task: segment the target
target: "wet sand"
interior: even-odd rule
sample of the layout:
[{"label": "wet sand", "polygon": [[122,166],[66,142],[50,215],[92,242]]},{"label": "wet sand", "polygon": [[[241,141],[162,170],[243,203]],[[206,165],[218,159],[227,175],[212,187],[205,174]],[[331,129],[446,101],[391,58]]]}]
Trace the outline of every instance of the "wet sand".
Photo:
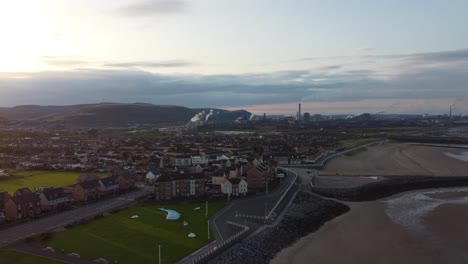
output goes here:
[{"label": "wet sand", "polygon": [[[468,188],[415,191],[401,194],[380,201],[356,203],[347,203],[351,208],[350,212],[329,222],[318,231],[301,239],[292,246],[283,250],[273,259],[272,263],[349,263],[353,264],[372,263],[468,263],[468,230],[465,226],[468,220],[468,196],[466,195]],[[443,199],[428,197],[436,195],[442,195]],[[454,196],[449,200],[450,195]]]},{"label": "wet sand", "polygon": [[468,176],[468,162],[446,155],[450,153],[458,156],[467,150],[461,149],[416,145],[412,144],[394,143],[385,143],[385,144],[372,147],[369,147],[367,151],[361,152],[353,156],[341,156],[332,160],[327,164],[325,169],[319,172],[320,175],[382,176],[387,175],[415,175],[438,176]]},{"label": "wet sand", "polygon": [[468,222],[468,205],[444,204],[438,207],[423,219],[422,223],[427,229],[434,239],[435,244],[434,248],[437,250],[439,247],[447,251],[451,251],[451,255],[456,256],[461,260],[463,260],[468,264],[468,228],[465,227]]},{"label": "wet sand", "polygon": [[276,264],[285,263],[318,263],[328,264],[339,263],[361,264],[366,263],[444,263],[442,259],[431,251],[428,247],[416,239],[401,226],[392,222],[384,213],[385,205],[381,202],[368,202],[366,203],[358,203],[351,205],[351,212],[327,224],[317,232],[302,239],[293,246],[280,252],[272,262]]}]

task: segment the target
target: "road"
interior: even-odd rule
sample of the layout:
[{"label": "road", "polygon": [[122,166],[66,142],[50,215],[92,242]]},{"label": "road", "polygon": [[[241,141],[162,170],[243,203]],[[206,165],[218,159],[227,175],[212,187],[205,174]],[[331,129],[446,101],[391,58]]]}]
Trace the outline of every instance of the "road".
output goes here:
[{"label": "road", "polygon": [[91,217],[98,214],[107,212],[125,205],[137,198],[150,194],[150,189],[141,189],[136,191],[131,192],[105,200],[90,204],[84,207],[67,211],[21,224],[16,225],[10,228],[0,230],[0,247],[5,247],[31,236],[53,230],[87,217]]},{"label": "road", "polygon": [[237,200],[231,203],[225,210],[213,217],[212,225],[214,228],[213,232],[217,240],[222,240],[234,234],[239,231],[240,228],[227,224],[227,221],[237,222],[244,225],[247,220],[236,217],[236,214],[242,214],[263,217],[268,214],[276,203],[284,193],[291,183],[294,178],[291,174],[285,178],[283,183],[277,187],[274,191],[267,195],[255,196]]},{"label": "road", "polygon": [[[179,263],[191,263],[198,257],[219,247],[220,244],[242,231],[244,225],[248,226],[249,230],[246,234],[250,234],[256,231],[260,227],[265,225],[264,221],[264,217],[270,213],[274,206],[288,189],[296,178],[292,173],[288,173],[281,184],[268,195],[252,196],[253,197],[242,198],[232,202],[226,207],[217,213],[214,217],[210,218],[210,228],[216,240],[216,242],[210,244],[178,262]],[[248,219],[236,217],[236,214],[243,214],[247,215],[258,216],[260,219]],[[237,225],[229,224],[228,222],[239,224]],[[289,196],[284,200],[288,200]]]}]

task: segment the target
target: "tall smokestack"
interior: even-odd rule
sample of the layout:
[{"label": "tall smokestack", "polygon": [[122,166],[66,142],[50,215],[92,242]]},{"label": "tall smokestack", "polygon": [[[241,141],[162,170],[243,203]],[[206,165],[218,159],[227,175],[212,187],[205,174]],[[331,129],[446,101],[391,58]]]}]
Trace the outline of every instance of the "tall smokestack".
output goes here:
[{"label": "tall smokestack", "polygon": [[298,119],[298,120],[300,123],[302,119],[301,112],[301,105],[299,102],[299,109],[298,116],[299,114]]},{"label": "tall smokestack", "polygon": [[451,104],[449,114],[449,118],[451,121],[452,115],[452,108],[453,104],[452,106]]}]

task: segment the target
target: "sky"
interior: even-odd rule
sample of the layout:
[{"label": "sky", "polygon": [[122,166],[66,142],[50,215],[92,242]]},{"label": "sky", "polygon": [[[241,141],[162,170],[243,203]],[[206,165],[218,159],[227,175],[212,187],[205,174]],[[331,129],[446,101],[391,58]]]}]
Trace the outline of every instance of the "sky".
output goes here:
[{"label": "sky", "polygon": [[194,107],[215,107],[229,109],[246,109],[258,114],[295,114],[298,102],[302,103],[304,112],[328,114],[357,114],[365,112],[445,114],[453,104],[454,114],[468,114],[468,55],[468,1],[462,0],[358,0],[154,0],[17,0],[0,2],[0,107],[28,104],[55,105],[107,102],[137,102]]}]

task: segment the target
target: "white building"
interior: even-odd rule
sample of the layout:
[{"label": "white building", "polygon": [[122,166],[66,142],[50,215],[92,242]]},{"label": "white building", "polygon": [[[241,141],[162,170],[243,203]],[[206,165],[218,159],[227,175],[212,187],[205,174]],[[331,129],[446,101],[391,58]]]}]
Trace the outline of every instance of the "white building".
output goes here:
[{"label": "white building", "polygon": [[146,175],[145,178],[146,178],[146,182],[150,184],[153,184],[156,179],[161,175],[159,170],[155,169],[150,170]]},{"label": "white building", "polygon": [[221,183],[221,192],[228,195],[228,197],[232,195],[235,196],[243,195],[245,196],[246,195],[248,191],[248,187],[247,182],[243,179],[229,179],[225,178]]},{"label": "white building", "polygon": [[192,165],[192,158],[189,156],[177,156],[175,159],[175,165],[179,167],[187,167]]},{"label": "white building", "polygon": [[192,156],[191,158],[191,162],[193,166],[200,165],[207,165],[209,162],[208,158],[204,156]]}]

